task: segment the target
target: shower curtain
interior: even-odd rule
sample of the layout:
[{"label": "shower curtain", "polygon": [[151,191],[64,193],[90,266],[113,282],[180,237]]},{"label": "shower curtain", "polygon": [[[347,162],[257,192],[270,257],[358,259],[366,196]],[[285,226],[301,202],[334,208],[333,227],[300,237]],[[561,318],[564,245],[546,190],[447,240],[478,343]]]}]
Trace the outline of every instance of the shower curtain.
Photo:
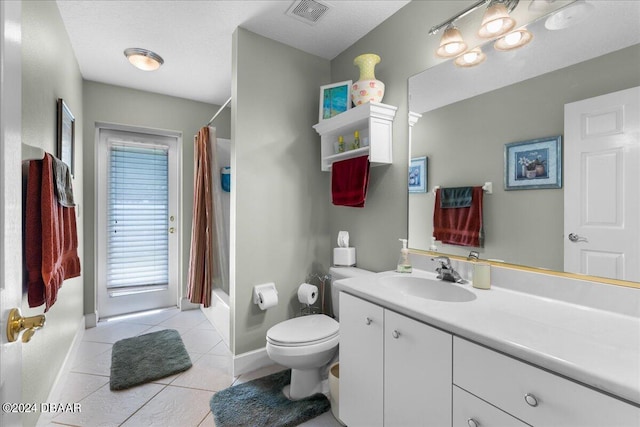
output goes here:
[{"label": "shower curtain", "polygon": [[226,229],[224,225],[221,198],[221,187],[219,170],[212,171],[212,165],[216,165],[216,129],[212,127],[202,127],[194,140],[194,189],[193,212],[188,287],[187,296],[190,302],[203,305],[208,308],[211,304],[211,297],[212,287],[215,281],[221,287],[225,287],[228,280],[228,251],[226,247]]}]

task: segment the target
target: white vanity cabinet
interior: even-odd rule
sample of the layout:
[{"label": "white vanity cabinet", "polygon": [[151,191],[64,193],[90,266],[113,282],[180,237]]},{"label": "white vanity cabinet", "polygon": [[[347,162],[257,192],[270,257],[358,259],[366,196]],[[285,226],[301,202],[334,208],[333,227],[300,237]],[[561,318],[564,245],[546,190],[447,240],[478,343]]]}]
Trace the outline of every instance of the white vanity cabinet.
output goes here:
[{"label": "white vanity cabinet", "polygon": [[[369,102],[350,109],[331,118],[312,126],[321,137],[321,171],[329,171],[333,162],[361,156],[368,155],[371,166],[375,166],[392,163],[392,127],[397,107],[380,103]],[[369,145],[350,150],[350,146],[353,141],[355,131],[359,131],[361,146],[367,140]],[[339,136],[343,137],[347,151],[338,154],[335,149]]]},{"label": "white vanity cabinet", "polygon": [[452,348],[452,335],[341,291],[340,296],[340,389],[340,417],[349,427],[366,426],[451,426]]},{"label": "white vanity cabinet", "polygon": [[476,397],[462,389],[454,385],[453,390],[453,427],[526,427],[528,425],[503,411]]},{"label": "white vanity cabinet", "polygon": [[[640,408],[631,405],[582,385],[521,361],[460,338],[454,337],[453,381],[455,385],[532,426],[552,426],[635,427],[640,426]],[[459,409],[454,401],[454,414]]]}]

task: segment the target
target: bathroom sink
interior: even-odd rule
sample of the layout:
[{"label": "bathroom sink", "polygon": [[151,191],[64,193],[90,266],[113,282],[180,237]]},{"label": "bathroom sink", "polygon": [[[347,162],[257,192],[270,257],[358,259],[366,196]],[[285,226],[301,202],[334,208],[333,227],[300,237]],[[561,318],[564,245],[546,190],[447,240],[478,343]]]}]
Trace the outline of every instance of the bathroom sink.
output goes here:
[{"label": "bathroom sink", "polygon": [[387,276],[379,279],[382,285],[398,290],[404,295],[433,300],[451,302],[467,302],[476,299],[476,295],[468,290],[463,288],[456,284],[435,279],[411,276]]}]

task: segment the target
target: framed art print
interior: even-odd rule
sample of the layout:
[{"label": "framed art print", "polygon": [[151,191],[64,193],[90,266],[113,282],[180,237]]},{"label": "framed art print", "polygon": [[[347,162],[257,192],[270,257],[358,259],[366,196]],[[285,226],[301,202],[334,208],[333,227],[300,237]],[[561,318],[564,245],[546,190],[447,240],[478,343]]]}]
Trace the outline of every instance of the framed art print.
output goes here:
[{"label": "framed art print", "polygon": [[351,108],[351,90],[352,80],[321,86],[320,91],[320,121],[331,118]]},{"label": "framed art print", "polygon": [[65,163],[66,163],[72,175],[74,174],[75,128],[75,118],[62,98],[57,100],[57,157]]},{"label": "framed art print", "polygon": [[427,183],[427,157],[423,157],[413,158],[411,160],[409,168],[408,185],[410,193],[426,193]]},{"label": "framed art print", "polygon": [[543,138],[506,144],[504,150],[504,178],[505,190],[562,188],[562,136],[552,136],[554,137]]}]

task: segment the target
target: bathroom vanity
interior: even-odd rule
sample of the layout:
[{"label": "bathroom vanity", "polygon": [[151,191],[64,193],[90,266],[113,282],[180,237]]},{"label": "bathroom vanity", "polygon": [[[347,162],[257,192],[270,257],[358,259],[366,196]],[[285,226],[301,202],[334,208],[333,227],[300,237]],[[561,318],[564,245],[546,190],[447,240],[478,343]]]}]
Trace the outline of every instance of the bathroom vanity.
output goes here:
[{"label": "bathroom vanity", "polygon": [[640,426],[640,318],[495,285],[489,290],[479,290],[472,287],[438,281],[432,273],[415,269],[410,275],[391,272],[335,282],[340,291],[340,417],[348,426],[527,426]]}]

